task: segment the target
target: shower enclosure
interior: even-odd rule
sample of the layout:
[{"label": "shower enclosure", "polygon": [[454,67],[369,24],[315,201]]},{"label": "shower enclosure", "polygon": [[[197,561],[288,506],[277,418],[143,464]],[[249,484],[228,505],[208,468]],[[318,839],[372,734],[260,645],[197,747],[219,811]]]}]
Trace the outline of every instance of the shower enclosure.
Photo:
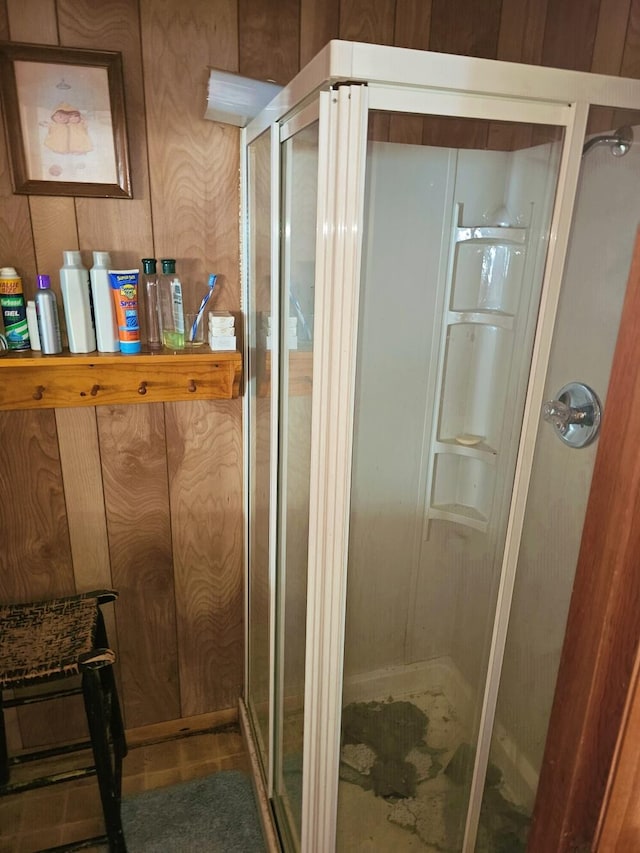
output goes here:
[{"label": "shower enclosure", "polygon": [[[640,82],[385,47],[332,41],[243,133],[245,218],[247,587],[246,711],[264,785],[284,849],[310,851],[523,851],[536,794],[597,441],[569,446],[555,434],[587,430],[582,408],[563,409],[564,387],[576,381],[592,387],[603,406],[640,206],[636,200],[640,162],[632,141],[640,99]],[[557,427],[541,419],[543,401],[555,401],[548,409]]]}]

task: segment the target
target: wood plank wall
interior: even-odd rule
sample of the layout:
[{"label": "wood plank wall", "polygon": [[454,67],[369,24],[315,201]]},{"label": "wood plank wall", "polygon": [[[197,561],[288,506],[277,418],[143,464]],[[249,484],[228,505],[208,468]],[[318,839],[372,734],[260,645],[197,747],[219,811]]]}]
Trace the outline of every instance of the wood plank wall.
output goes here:
[{"label": "wood plank wall", "polygon": [[[640,77],[640,0],[401,0],[109,0],[0,0],[0,37],[7,40],[122,51],[134,199],[125,200],[13,195],[4,138],[0,138],[0,264],[15,266],[24,278],[27,295],[33,294],[36,272],[50,272],[56,289],[62,249],[80,249],[89,264],[91,249],[110,250],[114,265],[138,267],[141,256],[175,256],[192,299],[211,270],[221,275],[216,308],[240,310],[238,241],[239,175],[238,130],[202,120],[208,67],[212,66],[284,84],[332,37]],[[241,402],[182,403],[0,414],[0,462],[1,508],[0,599],[13,600],[114,585],[122,595],[108,622],[118,653],[126,726],[137,726],[235,706],[242,684],[242,631]],[[43,718],[33,712],[11,722],[12,739],[27,745],[60,739],[72,714],[67,708]],[[422,119],[407,117],[382,127],[391,139],[421,142],[426,129]]]}]

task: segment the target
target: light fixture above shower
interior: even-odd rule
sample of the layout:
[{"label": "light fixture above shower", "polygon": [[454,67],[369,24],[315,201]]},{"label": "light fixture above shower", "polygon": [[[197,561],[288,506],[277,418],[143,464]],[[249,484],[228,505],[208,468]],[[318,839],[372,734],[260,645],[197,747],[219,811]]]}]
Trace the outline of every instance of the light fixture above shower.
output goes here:
[{"label": "light fixture above shower", "polygon": [[584,144],[583,151],[583,156],[592,148],[598,145],[606,144],[610,145],[610,149],[613,156],[617,157],[624,156],[629,150],[633,142],[634,137],[632,128],[629,126],[621,126],[613,135],[607,134],[593,137]]}]

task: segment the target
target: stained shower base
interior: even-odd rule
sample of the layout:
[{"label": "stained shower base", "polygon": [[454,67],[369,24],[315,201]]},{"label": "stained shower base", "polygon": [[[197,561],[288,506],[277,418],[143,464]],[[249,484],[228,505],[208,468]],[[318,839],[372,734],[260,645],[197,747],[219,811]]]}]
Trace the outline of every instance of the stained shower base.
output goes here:
[{"label": "stained shower base", "polygon": [[[385,704],[403,702],[401,711],[410,710],[403,703],[409,703],[424,713],[428,721],[424,735],[405,760],[417,766],[409,796],[376,796],[373,787],[381,787],[370,778],[372,766],[377,759],[375,751],[365,744],[343,744],[339,791],[337,849],[340,853],[372,853],[376,851],[439,853],[459,851],[462,843],[472,756],[466,728],[453,705],[440,689],[357,704],[361,714],[369,707],[376,714]],[[485,798],[476,853],[522,853],[526,848],[527,815],[524,810],[514,804],[512,795],[506,790],[499,769],[492,767],[490,778],[493,784]],[[353,731],[347,739],[354,740]]]}]

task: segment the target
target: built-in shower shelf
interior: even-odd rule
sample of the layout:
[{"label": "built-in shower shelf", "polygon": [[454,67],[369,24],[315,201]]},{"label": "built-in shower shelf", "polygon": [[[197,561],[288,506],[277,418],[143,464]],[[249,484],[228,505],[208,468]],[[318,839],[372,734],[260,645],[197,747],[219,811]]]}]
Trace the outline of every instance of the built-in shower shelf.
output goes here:
[{"label": "built-in shower shelf", "polygon": [[483,515],[473,507],[460,504],[434,504],[429,507],[427,515],[430,520],[440,520],[453,522],[467,526],[482,532],[486,532],[488,525],[488,518]]},{"label": "built-in shower shelf", "polygon": [[526,235],[527,229],[523,228],[507,226],[469,226],[471,227],[457,226],[455,236],[456,242],[465,242],[469,241],[482,242],[488,241],[492,242],[524,244],[526,240]]},{"label": "built-in shower shelf", "polygon": [[454,438],[449,439],[440,439],[434,442],[434,451],[437,453],[446,453],[478,459],[494,465],[497,454],[497,450],[483,442],[473,445],[468,445],[462,444]]},{"label": "built-in shower shelf", "polygon": [[449,311],[447,315],[447,321],[449,325],[467,323],[496,326],[508,330],[513,329],[514,319],[513,315],[501,311],[489,310],[483,311],[474,310],[470,311]]}]

